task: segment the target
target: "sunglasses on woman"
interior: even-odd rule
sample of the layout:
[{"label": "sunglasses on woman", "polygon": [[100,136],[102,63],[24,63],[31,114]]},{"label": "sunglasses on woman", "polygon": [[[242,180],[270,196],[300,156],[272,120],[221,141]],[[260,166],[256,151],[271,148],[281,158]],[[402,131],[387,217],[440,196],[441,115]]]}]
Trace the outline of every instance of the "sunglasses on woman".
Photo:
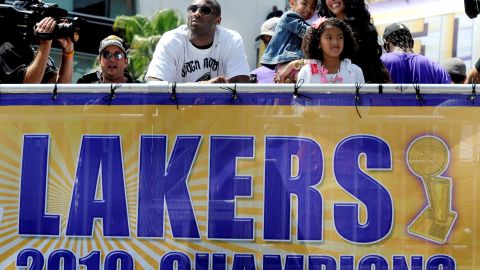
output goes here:
[{"label": "sunglasses on woman", "polygon": [[204,5],[195,5],[193,4],[188,6],[187,11],[192,13],[193,14],[197,12],[198,9],[202,15],[207,16],[211,14],[212,12],[212,11],[211,7]]},{"label": "sunglasses on woman", "polygon": [[103,51],[105,52],[102,52],[103,59],[104,58],[108,60],[112,58],[112,55],[116,60],[120,60],[124,58],[124,54],[121,52],[116,52],[112,54],[112,53],[108,51]]}]

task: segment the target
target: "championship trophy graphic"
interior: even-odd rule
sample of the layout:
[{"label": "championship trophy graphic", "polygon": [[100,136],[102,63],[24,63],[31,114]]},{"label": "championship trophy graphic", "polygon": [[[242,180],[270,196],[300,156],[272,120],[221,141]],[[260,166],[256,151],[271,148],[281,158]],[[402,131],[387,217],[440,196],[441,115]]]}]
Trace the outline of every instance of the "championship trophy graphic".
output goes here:
[{"label": "championship trophy graphic", "polygon": [[449,151],[446,145],[441,139],[431,136],[422,136],[411,143],[407,151],[407,160],[410,170],[422,180],[426,193],[428,204],[407,227],[409,233],[437,243],[443,244],[446,240],[458,214],[451,209],[452,203],[452,179],[440,176],[447,168],[449,164]]}]

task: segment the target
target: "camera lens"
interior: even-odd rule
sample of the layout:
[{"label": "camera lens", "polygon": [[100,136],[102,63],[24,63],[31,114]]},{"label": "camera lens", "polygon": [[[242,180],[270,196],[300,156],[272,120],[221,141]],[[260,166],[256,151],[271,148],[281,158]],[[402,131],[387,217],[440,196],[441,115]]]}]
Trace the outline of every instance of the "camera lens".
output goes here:
[{"label": "camera lens", "polygon": [[79,38],[80,26],[83,21],[82,22],[83,19],[75,17],[71,22],[59,21],[57,22],[57,26],[55,30],[55,34],[57,38],[68,37],[72,40],[72,41],[77,42]]}]

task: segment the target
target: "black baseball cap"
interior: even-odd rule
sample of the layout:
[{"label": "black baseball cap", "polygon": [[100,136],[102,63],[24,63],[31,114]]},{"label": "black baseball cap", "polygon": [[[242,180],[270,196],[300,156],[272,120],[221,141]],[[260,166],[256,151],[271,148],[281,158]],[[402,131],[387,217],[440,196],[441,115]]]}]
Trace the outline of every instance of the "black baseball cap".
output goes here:
[{"label": "black baseball cap", "polygon": [[395,32],[403,29],[409,32],[411,31],[403,24],[401,23],[394,23],[389,25],[384,29],[383,39],[385,39],[390,35]]}]

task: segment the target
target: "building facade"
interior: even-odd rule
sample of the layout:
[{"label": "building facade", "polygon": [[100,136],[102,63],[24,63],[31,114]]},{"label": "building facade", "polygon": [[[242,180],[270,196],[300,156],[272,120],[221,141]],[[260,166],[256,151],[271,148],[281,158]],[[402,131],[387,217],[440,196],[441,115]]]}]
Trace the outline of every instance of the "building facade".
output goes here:
[{"label": "building facade", "polygon": [[[385,26],[394,22],[401,22],[407,24],[413,33],[417,44],[414,51],[421,53],[438,62],[450,57],[458,57],[464,60],[469,68],[480,56],[480,18],[472,20],[466,16],[461,1],[441,0],[372,0],[366,1],[375,23],[381,35]],[[160,1],[146,0],[44,0],[48,3],[54,3],[69,11],[69,19],[78,16],[84,18],[87,22],[83,26],[79,41],[76,45],[75,68],[74,79],[93,68],[98,54],[98,45],[101,39],[113,33],[112,26],[116,15],[129,15],[140,14],[148,16],[161,9],[176,9],[186,18],[186,8],[192,0],[164,0]],[[256,68],[259,52],[259,43],[255,42],[255,38],[259,33],[261,25],[274,5],[281,10],[288,9],[288,0],[250,0],[236,1],[218,0],[222,8],[222,18],[221,25],[239,32],[243,38],[249,64],[251,69]]]}]

